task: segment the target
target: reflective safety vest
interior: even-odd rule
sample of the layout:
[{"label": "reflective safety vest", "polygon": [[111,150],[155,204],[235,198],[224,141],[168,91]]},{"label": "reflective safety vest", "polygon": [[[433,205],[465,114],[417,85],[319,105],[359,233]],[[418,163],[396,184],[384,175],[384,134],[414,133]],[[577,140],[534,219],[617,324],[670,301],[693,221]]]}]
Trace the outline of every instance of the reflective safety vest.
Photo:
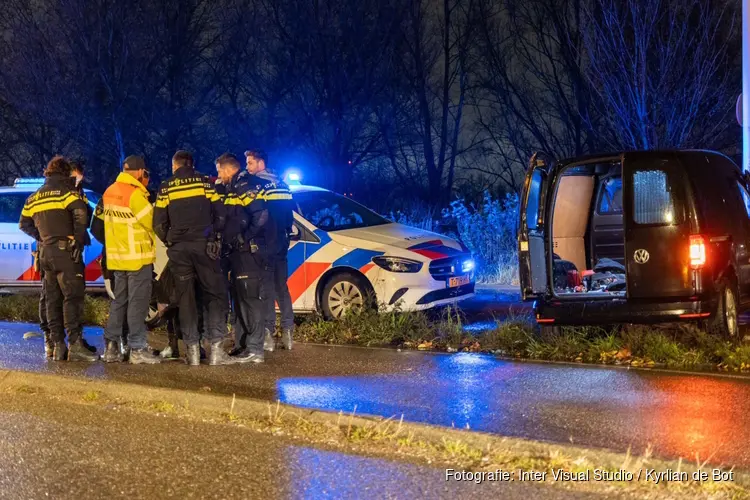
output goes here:
[{"label": "reflective safety vest", "polygon": [[155,259],[153,220],[153,208],[148,199],[148,192],[142,184],[129,174],[121,172],[114,183],[106,190],[94,216],[104,221],[105,249],[108,269],[114,271],[137,271],[146,265],[153,264]]}]

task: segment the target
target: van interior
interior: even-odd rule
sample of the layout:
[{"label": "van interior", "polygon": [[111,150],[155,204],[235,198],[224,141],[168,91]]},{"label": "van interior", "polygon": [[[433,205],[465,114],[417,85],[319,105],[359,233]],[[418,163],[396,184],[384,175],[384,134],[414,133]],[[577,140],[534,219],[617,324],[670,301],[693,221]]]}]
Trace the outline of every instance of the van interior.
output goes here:
[{"label": "van interior", "polygon": [[621,163],[617,161],[573,166],[565,170],[560,177],[553,200],[552,223],[553,261],[553,282],[555,295],[562,297],[595,298],[613,298],[626,296],[625,244]]}]

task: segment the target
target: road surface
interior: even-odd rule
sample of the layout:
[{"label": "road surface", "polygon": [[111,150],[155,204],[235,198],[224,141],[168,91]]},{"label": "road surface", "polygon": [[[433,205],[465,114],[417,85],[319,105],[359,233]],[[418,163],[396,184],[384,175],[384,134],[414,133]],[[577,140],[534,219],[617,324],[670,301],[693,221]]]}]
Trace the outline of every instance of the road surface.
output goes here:
[{"label": "road surface", "polygon": [[[140,384],[194,390],[210,388],[212,392],[280,401],[298,406],[378,415],[449,426],[463,427],[511,436],[607,448],[641,454],[650,444],[658,456],[696,461],[710,459],[713,464],[750,468],[750,379],[688,374],[664,373],[602,367],[510,362],[479,354],[438,354],[409,351],[304,345],[298,344],[292,352],[281,351],[268,354],[266,363],[258,366],[199,367],[191,369],[178,361],[156,366],[140,366],[46,362],[41,338],[23,340],[23,333],[35,326],[0,322],[0,368],[27,370],[111,379]],[[101,328],[86,328],[86,338],[102,347]],[[165,338],[151,339],[155,348]]]},{"label": "road surface", "polygon": [[196,422],[169,416],[138,413],[115,407],[109,408],[62,402],[29,394],[4,394],[0,399],[0,497],[17,499],[38,498],[74,499],[89,498],[213,498],[222,499],[277,498],[304,499],[331,498],[483,498],[591,498],[591,494],[570,492],[535,483],[499,482],[477,484],[466,482],[445,482],[445,469],[400,461],[348,454],[301,445],[280,437],[258,433],[232,425]]}]

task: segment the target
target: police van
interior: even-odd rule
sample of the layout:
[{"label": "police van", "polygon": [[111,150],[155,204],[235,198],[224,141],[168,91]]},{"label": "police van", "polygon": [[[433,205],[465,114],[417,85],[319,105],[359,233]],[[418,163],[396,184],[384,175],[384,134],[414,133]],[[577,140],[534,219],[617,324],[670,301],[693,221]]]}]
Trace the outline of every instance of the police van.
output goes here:
[{"label": "police van", "polygon": [[[421,310],[458,302],[474,295],[474,262],[468,249],[455,239],[392,222],[349,198],[321,188],[290,182],[295,204],[293,235],[288,255],[288,284],[294,311],[300,313],[317,311],[330,319],[340,318],[350,308],[363,305],[368,296],[372,296],[387,309]],[[167,261],[165,247],[157,241],[155,271],[159,276]]]},{"label": "police van", "polygon": [[[0,262],[0,288],[30,288],[39,287],[41,283],[39,272],[34,270],[32,251],[36,251],[36,242],[19,229],[19,222],[24,204],[27,198],[44,184],[45,178],[25,178],[16,179],[12,187],[0,187]],[[102,246],[92,237],[92,244],[84,250],[85,276],[88,288],[96,288],[103,289],[105,285],[100,266],[100,259],[102,252]],[[101,195],[92,191],[84,189],[89,204],[93,210]]]}]

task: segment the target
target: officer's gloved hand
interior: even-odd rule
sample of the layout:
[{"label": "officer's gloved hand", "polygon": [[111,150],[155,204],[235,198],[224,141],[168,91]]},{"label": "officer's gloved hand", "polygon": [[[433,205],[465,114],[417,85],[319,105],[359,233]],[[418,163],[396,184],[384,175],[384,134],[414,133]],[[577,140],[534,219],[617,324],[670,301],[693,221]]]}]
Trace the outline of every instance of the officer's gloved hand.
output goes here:
[{"label": "officer's gloved hand", "polygon": [[236,235],[232,242],[232,248],[236,251],[241,251],[243,248],[245,243],[244,238],[242,234],[237,234],[239,235]]},{"label": "officer's gloved hand", "polygon": [[70,247],[71,255],[73,262],[79,264],[83,262],[83,255],[84,245],[81,243],[71,239]]},{"label": "officer's gloved hand", "polygon": [[208,256],[213,260],[218,260],[221,256],[221,252],[222,248],[221,239],[220,238],[208,241],[206,251]]}]

